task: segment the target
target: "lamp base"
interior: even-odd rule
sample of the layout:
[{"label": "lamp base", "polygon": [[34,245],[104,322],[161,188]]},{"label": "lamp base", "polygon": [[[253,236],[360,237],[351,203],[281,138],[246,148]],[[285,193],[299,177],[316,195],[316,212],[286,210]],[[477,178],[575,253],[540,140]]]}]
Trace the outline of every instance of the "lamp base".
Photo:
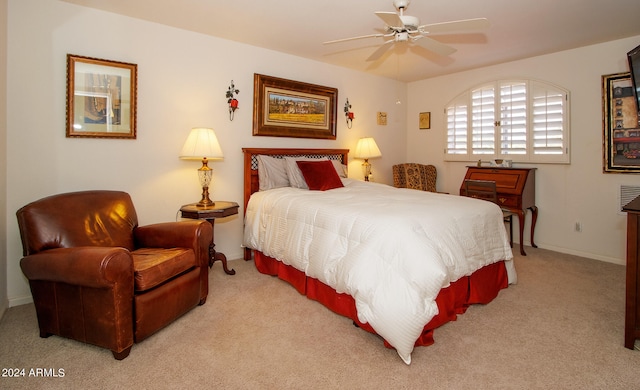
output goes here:
[{"label": "lamp base", "polygon": [[368,161],[368,159],[364,159],[364,164],[363,162],[362,167],[364,178],[365,181],[369,181],[369,177],[371,174],[371,165]]},{"label": "lamp base", "polygon": [[215,204],[209,197],[209,186],[212,180],[212,169],[208,167],[208,160],[205,156],[202,161],[202,167],[198,169],[198,175],[201,187],[202,187],[202,197],[200,201],[195,205],[198,207],[207,207],[212,206]]},{"label": "lamp base", "polygon": [[215,202],[213,201],[209,198],[209,194],[208,187],[203,187],[202,198],[197,204],[196,202],[196,207],[210,207],[215,205]]}]

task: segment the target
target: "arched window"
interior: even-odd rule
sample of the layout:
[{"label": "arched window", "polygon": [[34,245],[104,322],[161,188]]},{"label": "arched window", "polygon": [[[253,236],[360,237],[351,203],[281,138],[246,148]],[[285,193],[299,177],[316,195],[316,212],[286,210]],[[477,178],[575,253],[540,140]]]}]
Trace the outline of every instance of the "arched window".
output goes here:
[{"label": "arched window", "polygon": [[470,161],[499,159],[510,159],[517,162],[556,163],[569,163],[569,94],[566,90],[544,82],[529,80],[500,80],[484,84],[464,92],[449,103],[445,110],[447,121],[447,143],[445,149],[445,161]]}]

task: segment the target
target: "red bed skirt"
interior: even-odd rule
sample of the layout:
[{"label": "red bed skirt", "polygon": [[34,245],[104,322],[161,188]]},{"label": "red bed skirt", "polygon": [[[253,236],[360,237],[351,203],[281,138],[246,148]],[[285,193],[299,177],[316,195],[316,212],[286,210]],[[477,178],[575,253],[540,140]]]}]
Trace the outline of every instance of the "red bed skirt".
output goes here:
[{"label": "red bed skirt", "polygon": [[[498,294],[500,290],[508,287],[508,277],[504,262],[498,262],[481,268],[470,276],[464,277],[453,283],[448,287],[441,290],[436,299],[439,312],[425,327],[421,335],[416,341],[415,346],[426,346],[434,343],[433,332],[436,328],[456,319],[458,314],[463,314],[471,304],[485,304],[491,302]],[[375,334],[375,330],[368,324],[359,323],[357,315],[355,301],[351,296],[343,293],[338,293],[332,288],[314,278],[307,277],[303,272],[265,255],[258,251],[254,251],[254,258],[256,267],[261,273],[278,277],[288,282],[302,294],[313,300],[317,301],[334,312],[352,319],[359,327]],[[385,341],[387,348],[391,346]]]}]

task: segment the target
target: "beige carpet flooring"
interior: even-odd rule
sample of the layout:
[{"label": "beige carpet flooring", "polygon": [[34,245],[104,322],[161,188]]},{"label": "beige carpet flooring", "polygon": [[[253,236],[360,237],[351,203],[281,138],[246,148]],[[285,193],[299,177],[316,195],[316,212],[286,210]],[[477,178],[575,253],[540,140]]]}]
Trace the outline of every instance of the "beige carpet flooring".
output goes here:
[{"label": "beige carpet flooring", "polygon": [[[5,375],[8,368],[25,369],[25,377],[0,377],[0,389],[13,389],[319,389],[640,389],[640,352],[623,348],[625,267],[529,247],[528,257],[516,256],[519,283],[504,290],[491,304],[473,306],[462,317],[436,330],[434,346],[415,348],[412,364],[408,366],[376,336],[354,327],[349,320],[332,313],[319,304],[300,295],[285,282],[258,273],[252,263],[241,260],[229,262],[238,273],[234,276],[224,275],[219,261],[210,272],[211,289],[208,301],[147,340],[134,346],[129,357],[122,361],[114,361],[110,351],[54,336],[44,339],[39,337],[33,304],[10,308],[0,322],[0,367]],[[64,377],[30,377],[28,372],[40,368],[64,370]]]}]

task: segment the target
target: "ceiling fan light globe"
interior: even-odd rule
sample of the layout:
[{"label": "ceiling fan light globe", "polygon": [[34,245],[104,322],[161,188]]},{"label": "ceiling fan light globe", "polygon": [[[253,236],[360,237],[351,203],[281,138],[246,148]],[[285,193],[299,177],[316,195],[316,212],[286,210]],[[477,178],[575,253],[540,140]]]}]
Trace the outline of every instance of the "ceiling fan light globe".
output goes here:
[{"label": "ceiling fan light globe", "polygon": [[409,35],[407,32],[398,32],[395,36],[395,41],[398,42],[404,42],[408,41]]},{"label": "ceiling fan light globe", "polygon": [[419,19],[418,18],[414,16],[404,15],[400,15],[400,19],[401,19],[404,25],[405,29],[410,30],[408,31],[413,31],[417,30],[420,25]]}]

